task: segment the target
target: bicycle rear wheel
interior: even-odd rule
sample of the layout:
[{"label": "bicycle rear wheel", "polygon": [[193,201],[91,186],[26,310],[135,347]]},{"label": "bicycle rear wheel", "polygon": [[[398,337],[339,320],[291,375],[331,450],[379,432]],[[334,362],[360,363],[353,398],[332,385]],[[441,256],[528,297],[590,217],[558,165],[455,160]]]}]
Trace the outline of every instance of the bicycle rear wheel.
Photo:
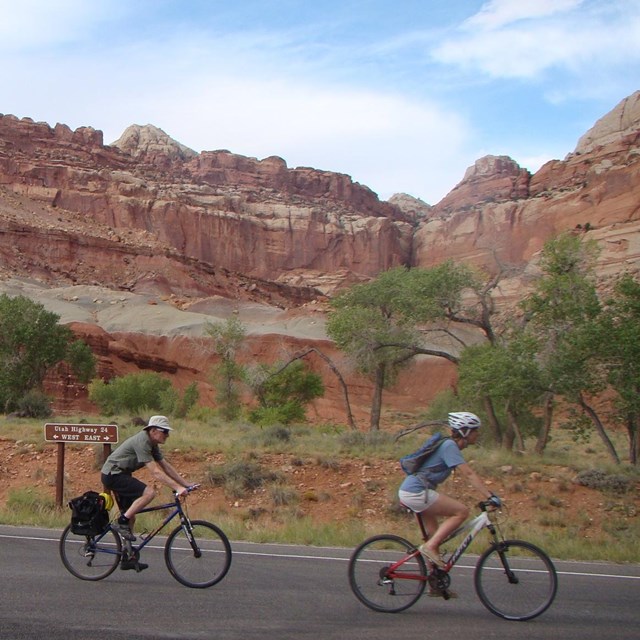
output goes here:
[{"label": "bicycle rear wheel", "polygon": [[59,542],[59,553],[64,566],[72,574],[79,579],[91,581],[97,581],[105,578],[115,570],[120,560],[122,543],[119,536],[110,528],[99,536],[75,535],[71,530],[71,524],[64,529]]},{"label": "bicycle rear wheel", "polygon": [[480,556],[476,566],[474,579],[476,591],[482,603],[495,615],[508,620],[522,621],[531,619],[543,613],[553,603],[557,590],[557,574],[554,566],[547,554],[534,545],[527,542],[516,540],[508,540],[493,545]]},{"label": "bicycle rear wheel", "polygon": [[348,572],[350,587],[357,598],[364,604],[375,611],[393,613],[402,611],[410,607],[421,597],[426,585],[427,571],[425,562],[421,554],[409,557],[417,549],[413,544],[399,536],[384,534],[367,539],[354,550],[349,562]]},{"label": "bicycle rear wheel", "polygon": [[184,585],[193,588],[206,588],[214,585],[223,579],[230,567],[232,556],[230,543],[223,531],[213,524],[205,521],[195,520],[188,525],[181,525],[171,532],[166,542],[164,553],[166,565],[173,577]]}]

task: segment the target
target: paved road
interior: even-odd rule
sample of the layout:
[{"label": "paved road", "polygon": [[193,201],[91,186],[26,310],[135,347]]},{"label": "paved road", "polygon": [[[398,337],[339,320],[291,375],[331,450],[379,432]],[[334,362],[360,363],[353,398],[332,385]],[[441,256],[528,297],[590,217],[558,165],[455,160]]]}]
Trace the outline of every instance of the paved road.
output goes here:
[{"label": "paved road", "polygon": [[0,526],[0,639],[5,640],[85,640],[90,637],[111,640],[173,639],[300,640],[417,638],[483,638],[585,640],[607,638],[622,640],[640,638],[640,566],[557,562],[561,586],[553,607],[536,620],[523,623],[503,621],[485,610],[473,592],[471,558],[463,559],[452,575],[460,599],[447,601],[424,598],[409,610],[395,615],[374,613],[362,605],[351,595],[346,576],[348,549],[338,549],[233,543],[234,557],[229,575],[219,584],[207,590],[190,590],[174,580],[165,568],[160,547],[145,550],[145,559],[152,566],[142,573],[117,571],[102,582],[93,583],[78,580],[65,571],[58,557],[57,545],[58,531]]}]

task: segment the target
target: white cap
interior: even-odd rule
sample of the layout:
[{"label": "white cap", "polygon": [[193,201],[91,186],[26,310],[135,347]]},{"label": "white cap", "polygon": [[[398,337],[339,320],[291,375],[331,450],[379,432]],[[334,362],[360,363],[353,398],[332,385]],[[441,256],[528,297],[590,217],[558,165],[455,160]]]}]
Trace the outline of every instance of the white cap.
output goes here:
[{"label": "white cap", "polygon": [[168,421],[167,417],[160,415],[155,415],[150,418],[147,426],[145,429],[152,427],[156,427],[170,431],[173,430],[169,425],[169,421]]}]

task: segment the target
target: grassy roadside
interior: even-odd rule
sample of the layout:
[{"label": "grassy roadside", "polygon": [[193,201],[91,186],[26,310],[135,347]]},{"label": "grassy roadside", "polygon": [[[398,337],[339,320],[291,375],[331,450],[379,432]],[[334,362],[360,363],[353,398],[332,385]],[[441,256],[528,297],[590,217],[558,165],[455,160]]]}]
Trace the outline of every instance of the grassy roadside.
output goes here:
[{"label": "grassy roadside", "polygon": [[[417,530],[414,520],[398,509],[394,494],[401,479],[396,460],[426,437],[424,432],[395,441],[395,433],[359,434],[333,425],[261,428],[246,424],[228,424],[214,419],[207,422],[180,420],[165,449],[173,462],[196,469],[211,499],[198,504],[198,517],[216,521],[233,540],[288,542],[324,546],[352,547],[374,533],[393,532],[415,540]],[[639,470],[626,465],[614,466],[607,462],[599,442],[575,444],[566,433],[558,432],[543,456],[515,454],[480,446],[466,452],[467,461],[506,499],[505,535],[537,543],[555,558],[640,563],[638,501]],[[68,522],[68,510],[56,509],[50,478],[43,476],[40,488],[24,482],[9,486],[4,504],[0,504],[0,523],[62,528]],[[42,421],[6,420],[0,422],[0,446],[12,449],[13,461],[33,459],[56,446],[44,444]],[[120,442],[138,430],[128,417],[106,418],[93,416],[49,421],[119,423]],[[442,489],[472,505],[478,498],[454,478]],[[11,485],[7,470],[0,460],[0,482]],[[92,473],[97,474],[101,447],[95,447]],[[577,476],[586,484],[576,485]]]}]

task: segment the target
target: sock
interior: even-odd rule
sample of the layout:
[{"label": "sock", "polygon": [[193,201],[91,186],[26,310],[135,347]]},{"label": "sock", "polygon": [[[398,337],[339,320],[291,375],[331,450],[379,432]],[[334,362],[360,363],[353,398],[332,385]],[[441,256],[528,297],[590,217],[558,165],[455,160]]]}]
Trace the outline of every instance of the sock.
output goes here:
[{"label": "sock", "polygon": [[122,513],[119,517],[118,522],[119,524],[128,525],[129,523],[129,518],[128,518],[123,514]]}]

